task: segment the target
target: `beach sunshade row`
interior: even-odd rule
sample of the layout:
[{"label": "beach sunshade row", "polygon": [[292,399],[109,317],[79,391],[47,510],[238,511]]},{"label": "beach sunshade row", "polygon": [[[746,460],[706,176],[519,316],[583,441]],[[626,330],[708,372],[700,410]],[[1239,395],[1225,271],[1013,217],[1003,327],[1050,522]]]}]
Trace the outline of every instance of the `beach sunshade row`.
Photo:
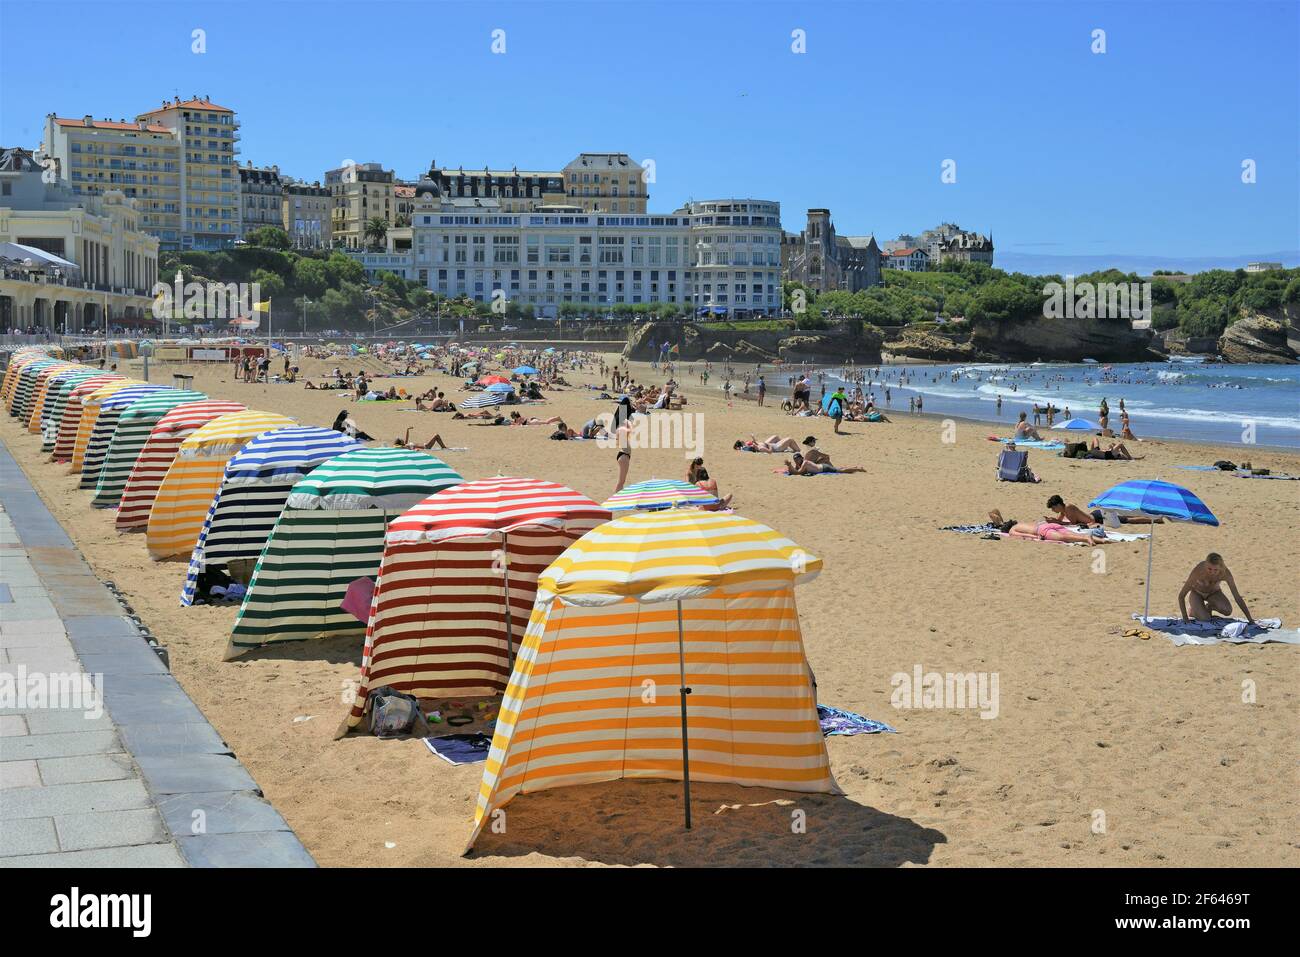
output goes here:
[{"label": "beach sunshade row", "polygon": [[[203,393],[188,390],[166,389],[139,397],[122,409],[103,458],[96,483],[92,506],[101,508],[116,506],[138,459],[158,421],[171,410],[182,405],[201,401],[207,398]],[[107,412],[101,412],[102,419]]]},{"label": "beach sunshade row", "polygon": [[304,475],[328,459],[360,447],[355,440],[333,429],[291,426],[267,431],[251,438],[226,464],[221,482],[212,499],[192,551],[181,599],[182,605],[192,605],[198,576],[210,565],[218,567],[237,560],[255,561],[269,537],[292,487]]},{"label": "beach sunshade row", "polygon": [[378,575],[388,522],[426,497],[463,482],[461,476],[437,458],[423,452],[393,448],[358,448],[323,463],[294,486],[258,560],[224,655],[228,660],[257,647],[274,642],[366,633],[366,623],[340,607],[349,585],[358,578]]},{"label": "beach sunshade row", "polygon": [[168,387],[154,385],[132,387],[121,390],[97,402],[98,411],[81,455],[79,488],[93,488],[97,485],[102,464],[120,419],[121,412],[139,399],[149,395],[177,391]]},{"label": "beach sunshade row", "polygon": [[71,458],[81,417],[84,400],[104,387],[114,383],[126,383],[125,377],[115,373],[105,373],[90,378],[74,386],[67,398],[57,421],[51,418],[46,435],[47,442],[52,431],[52,443],[50,447],[56,462],[68,462]]}]

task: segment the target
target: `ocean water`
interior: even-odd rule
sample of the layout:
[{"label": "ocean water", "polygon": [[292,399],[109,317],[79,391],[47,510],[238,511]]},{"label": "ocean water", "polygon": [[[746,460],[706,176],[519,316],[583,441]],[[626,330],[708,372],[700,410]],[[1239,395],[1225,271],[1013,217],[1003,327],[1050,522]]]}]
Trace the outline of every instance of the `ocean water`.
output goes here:
[{"label": "ocean water", "polygon": [[[907,411],[909,397],[921,394],[925,412],[1014,424],[1020,413],[1050,403],[1074,416],[1097,421],[1099,404],[1104,397],[1109,404],[1111,428],[1120,430],[1119,400],[1124,399],[1134,435],[1247,446],[1256,445],[1300,449],[1300,365],[1236,365],[1209,363],[1194,359],[1145,364],[1061,364],[893,365],[880,367],[871,391],[883,406],[885,382],[893,395],[888,408]],[[844,370],[827,370],[827,382],[842,382]],[[997,396],[1002,396],[1001,412],[997,410]],[[1057,423],[1067,417],[1058,412]]]}]

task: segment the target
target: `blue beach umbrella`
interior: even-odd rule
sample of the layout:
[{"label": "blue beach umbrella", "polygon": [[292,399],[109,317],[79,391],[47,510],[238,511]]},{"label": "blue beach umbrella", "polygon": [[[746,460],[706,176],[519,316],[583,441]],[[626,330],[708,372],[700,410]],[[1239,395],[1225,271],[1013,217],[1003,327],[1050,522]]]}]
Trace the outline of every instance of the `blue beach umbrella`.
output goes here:
[{"label": "blue beach umbrella", "polygon": [[[1200,498],[1189,490],[1180,486],[1157,480],[1132,480],[1112,487],[1091,501],[1088,507],[1098,509],[1113,516],[1126,514],[1165,518],[1169,520],[1215,526],[1221,523]],[[1150,530],[1144,611],[1144,619],[1149,617],[1149,602],[1152,559],[1156,525],[1152,524]]]},{"label": "blue beach umbrella", "polygon": [[1098,424],[1083,418],[1075,417],[1058,424],[1054,428],[1058,430],[1084,431],[1091,432],[1101,431]]},{"label": "blue beach umbrella", "polygon": [[527,365],[522,365],[513,369],[511,373],[519,375],[537,375],[539,371],[535,368]]},{"label": "blue beach umbrella", "polygon": [[494,393],[500,395],[506,395],[514,392],[513,386],[508,383],[500,382],[502,383],[494,383],[486,387],[485,392]]}]

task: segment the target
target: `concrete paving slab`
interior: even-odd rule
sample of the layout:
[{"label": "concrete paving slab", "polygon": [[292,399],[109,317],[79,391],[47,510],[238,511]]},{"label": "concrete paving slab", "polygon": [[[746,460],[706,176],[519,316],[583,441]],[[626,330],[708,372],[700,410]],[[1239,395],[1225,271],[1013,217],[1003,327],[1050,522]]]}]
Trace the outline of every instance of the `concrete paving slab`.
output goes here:
[{"label": "concrete paving slab", "polygon": [[36,762],[41,781],[46,785],[52,785],[128,779],[138,774],[135,764],[129,755],[124,752],[41,759]]},{"label": "concrete paving slab", "polygon": [[0,859],[12,856],[56,853],[60,850],[53,819],[49,818],[32,818],[23,820],[6,822],[4,826],[3,839],[0,843]]},{"label": "concrete paving slab", "polygon": [[73,869],[100,868],[178,868],[187,866],[177,846],[171,843],[158,843],[146,845],[44,854],[16,857],[0,857],[0,868],[50,868]]},{"label": "concrete paving slab", "polygon": [[8,762],[0,762],[0,789],[38,787],[43,783],[39,775],[38,762],[34,760],[23,760]]},{"label": "concrete paving slab", "polygon": [[170,842],[170,836],[157,809],[150,807],[142,809],[83,813],[53,818],[60,849],[70,851]]}]

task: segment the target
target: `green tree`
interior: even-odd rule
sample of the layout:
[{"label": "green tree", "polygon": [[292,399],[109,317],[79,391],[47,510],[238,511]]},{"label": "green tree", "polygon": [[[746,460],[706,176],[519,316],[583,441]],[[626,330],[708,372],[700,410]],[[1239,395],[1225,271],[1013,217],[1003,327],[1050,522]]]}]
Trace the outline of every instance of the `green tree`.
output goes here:
[{"label": "green tree", "polygon": [[266,225],[253,230],[246,234],[244,238],[249,245],[280,250],[288,250],[291,245],[287,232],[281,227]]},{"label": "green tree", "polygon": [[369,241],[371,249],[383,249],[388,231],[388,223],[383,217],[374,216],[367,221],[364,228],[364,235]]}]

